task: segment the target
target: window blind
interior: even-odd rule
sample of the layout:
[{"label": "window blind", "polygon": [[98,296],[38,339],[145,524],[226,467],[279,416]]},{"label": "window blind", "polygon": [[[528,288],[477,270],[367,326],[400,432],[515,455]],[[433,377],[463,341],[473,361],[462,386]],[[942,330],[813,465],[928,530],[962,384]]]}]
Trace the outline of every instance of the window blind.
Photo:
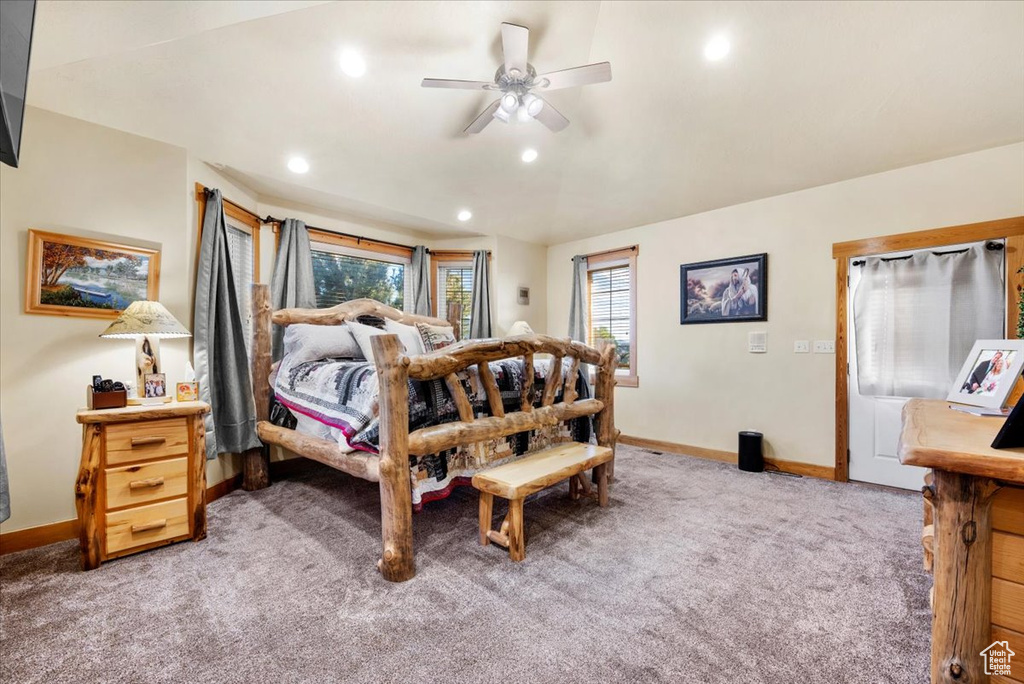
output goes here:
[{"label": "window blind", "polygon": [[406,264],[390,262],[329,251],[312,249],[313,269],[317,306],[323,308],[359,298],[371,298],[403,311],[406,283]]},{"label": "window blind", "polygon": [[620,265],[607,268],[590,270],[589,274],[590,330],[590,342],[593,346],[600,339],[612,339],[615,343],[618,355],[618,367],[629,368],[630,364],[631,297],[630,288],[630,265]]},{"label": "window blind", "polygon": [[462,312],[460,322],[460,337],[465,338],[468,334],[470,324],[473,281],[473,270],[471,264],[438,265],[438,300],[437,311],[439,317],[443,318],[447,315],[448,303],[454,301],[462,304]]},{"label": "window blind", "polygon": [[248,232],[234,227],[226,222],[228,251],[231,264],[234,284],[240,313],[246,332],[245,338],[247,354],[250,350],[252,333],[252,315],[250,302],[251,288],[254,281],[254,245],[253,236]]}]

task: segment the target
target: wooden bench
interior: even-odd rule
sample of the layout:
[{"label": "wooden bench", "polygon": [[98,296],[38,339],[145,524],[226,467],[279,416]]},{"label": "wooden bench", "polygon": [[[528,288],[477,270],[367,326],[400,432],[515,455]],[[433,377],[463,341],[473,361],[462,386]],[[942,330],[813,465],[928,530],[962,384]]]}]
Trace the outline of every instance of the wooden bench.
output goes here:
[{"label": "wooden bench", "polygon": [[[571,442],[536,452],[521,459],[474,475],[472,485],[479,490],[479,512],[480,544],[485,546],[492,542],[507,548],[513,562],[525,559],[525,544],[523,524],[523,501],[526,496],[566,480],[570,479],[570,494],[574,500],[582,496],[595,496],[602,507],[608,505],[608,464],[613,460],[613,449],[601,446]],[[494,495],[509,500],[509,511],[498,532],[491,529],[493,502]],[[598,491],[593,492],[584,474],[589,469],[593,470]]]}]

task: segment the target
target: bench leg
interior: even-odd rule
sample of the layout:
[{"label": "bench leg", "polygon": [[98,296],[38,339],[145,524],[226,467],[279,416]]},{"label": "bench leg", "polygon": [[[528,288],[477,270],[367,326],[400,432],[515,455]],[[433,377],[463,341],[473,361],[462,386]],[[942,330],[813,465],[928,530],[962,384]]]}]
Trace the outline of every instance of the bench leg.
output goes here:
[{"label": "bench leg", "polygon": [[493,505],[493,494],[481,491],[479,492],[479,512],[478,516],[479,522],[479,543],[485,546],[489,544],[489,538],[488,534],[491,528]]},{"label": "bench leg", "polygon": [[580,497],[580,492],[579,483],[576,476],[571,476],[569,479],[569,487],[570,499],[574,501],[578,500]]},{"label": "bench leg", "polygon": [[509,501],[508,528],[509,550],[509,554],[512,561],[522,561],[525,557],[525,545],[523,523],[523,499],[514,499]]},{"label": "bench leg", "polygon": [[608,480],[609,476],[608,469],[608,464],[602,464],[594,467],[594,476],[597,481],[598,499],[599,506],[606,507],[609,501]]}]

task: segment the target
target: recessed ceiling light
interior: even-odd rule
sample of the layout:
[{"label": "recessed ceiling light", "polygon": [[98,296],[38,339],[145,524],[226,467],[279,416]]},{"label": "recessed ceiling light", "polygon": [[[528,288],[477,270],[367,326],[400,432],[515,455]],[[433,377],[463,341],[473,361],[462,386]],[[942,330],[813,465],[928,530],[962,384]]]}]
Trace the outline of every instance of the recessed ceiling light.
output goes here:
[{"label": "recessed ceiling light", "polygon": [[457,216],[458,220],[463,222],[467,221],[472,218],[472,212],[468,210],[460,210]]},{"label": "recessed ceiling light", "polygon": [[537,151],[533,149],[526,149],[522,154],[522,161],[526,163],[531,163],[537,159],[538,155]]},{"label": "recessed ceiling light", "polygon": [[351,49],[346,49],[341,52],[339,59],[340,67],[347,76],[359,78],[366,73],[366,63],[362,56],[357,52]]},{"label": "recessed ceiling light", "polygon": [[287,164],[288,169],[294,173],[301,174],[308,172],[309,168],[309,164],[303,157],[292,157]]},{"label": "recessed ceiling light", "polygon": [[704,48],[704,55],[707,60],[712,61],[718,61],[722,59],[729,53],[731,46],[729,40],[723,35],[718,35],[711,38],[706,44]]}]

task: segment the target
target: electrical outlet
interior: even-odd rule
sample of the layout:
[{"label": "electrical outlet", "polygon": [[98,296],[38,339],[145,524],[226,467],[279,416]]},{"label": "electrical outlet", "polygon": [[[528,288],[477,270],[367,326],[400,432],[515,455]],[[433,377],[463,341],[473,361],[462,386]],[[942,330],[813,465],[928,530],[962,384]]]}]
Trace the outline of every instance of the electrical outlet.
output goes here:
[{"label": "electrical outlet", "polygon": [[814,343],[814,353],[819,354],[835,354],[835,344],[833,340],[816,340]]},{"label": "electrical outlet", "polygon": [[794,342],[794,353],[810,353],[810,342],[806,340],[798,340]]}]

